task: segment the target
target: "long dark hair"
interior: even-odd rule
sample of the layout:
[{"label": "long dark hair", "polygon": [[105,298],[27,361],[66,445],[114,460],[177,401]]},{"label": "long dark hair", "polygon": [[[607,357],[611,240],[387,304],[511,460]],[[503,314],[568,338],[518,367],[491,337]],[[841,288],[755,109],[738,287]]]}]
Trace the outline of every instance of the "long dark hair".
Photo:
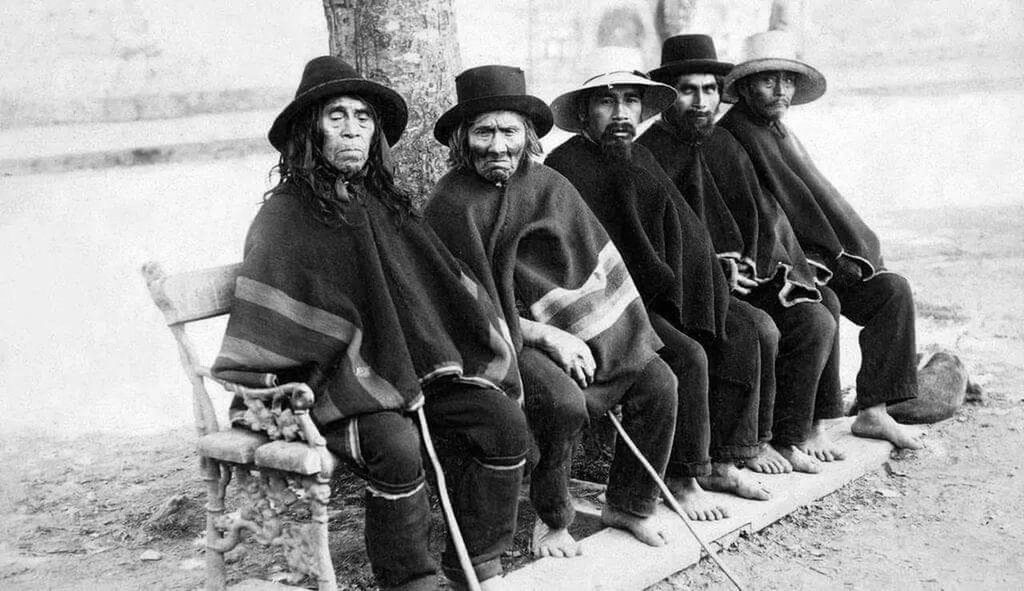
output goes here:
[{"label": "long dark hair", "polygon": [[[325,225],[336,227],[349,224],[344,214],[350,206],[347,199],[340,198],[334,188],[340,174],[329,162],[322,152],[324,137],[320,124],[320,115],[327,100],[322,100],[295,116],[290,123],[288,138],[277,165],[271,169],[270,175],[278,174],[278,184],[265,195],[271,195],[283,187],[290,186],[299,188],[299,194],[307,199],[314,216]],[[420,217],[411,194],[396,185],[388,146],[377,114],[370,103],[364,100],[370,108],[375,126],[364,174],[354,181],[362,185],[363,190],[379,199],[385,206],[402,220],[409,216]]]}]

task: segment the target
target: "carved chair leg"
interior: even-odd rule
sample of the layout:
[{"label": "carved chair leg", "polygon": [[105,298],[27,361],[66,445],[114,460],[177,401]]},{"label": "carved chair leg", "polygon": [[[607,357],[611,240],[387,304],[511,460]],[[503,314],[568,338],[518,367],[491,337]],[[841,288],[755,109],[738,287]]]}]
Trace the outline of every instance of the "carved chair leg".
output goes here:
[{"label": "carved chair leg", "polygon": [[318,576],[318,591],[337,591],[337,583],[328,540],[328,505],[331,492],[328,480],[318,476],[306,478],[304,483],[310,504],[311,518],[313,523]]},{"label": "carved chair leg", "polygon": [[216,527],[216,522],[224,513],[224,505],[225,491],[230,478],[230,468],[210,458],[200,458],[202,477],[206,486],[207,501],[206,508],[206,529],[205,572],[206,576],[205,587],[206,591],[224,591],[226,587],[226,570],[223,552],[215,549],[221,537]]}]

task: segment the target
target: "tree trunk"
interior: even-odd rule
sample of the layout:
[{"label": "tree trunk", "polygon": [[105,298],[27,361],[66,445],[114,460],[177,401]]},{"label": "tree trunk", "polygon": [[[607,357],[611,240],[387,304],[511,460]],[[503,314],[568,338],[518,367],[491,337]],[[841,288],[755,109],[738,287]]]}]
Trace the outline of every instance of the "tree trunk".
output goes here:
[{"label": "tree trunk", "polygon": [[393,153],[396,166],[396,177],[402,187],[415,191],[423,200],[432,186],[446,170],[446,150],[433,139],[433,124],[455,102],[454,79],[461,69],[453,0],[323,0],[330,37],[330,53],[348,61],[363,75],[397,90],[409,105],[409,125]]}]

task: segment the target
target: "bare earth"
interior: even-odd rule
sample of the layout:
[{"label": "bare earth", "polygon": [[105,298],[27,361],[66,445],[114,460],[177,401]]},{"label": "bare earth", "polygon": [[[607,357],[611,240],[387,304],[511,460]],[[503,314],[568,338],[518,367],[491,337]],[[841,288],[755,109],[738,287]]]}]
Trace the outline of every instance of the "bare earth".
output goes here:
[{"label": "bare earth", "polygon": [[[924,451],[894,456],[887,469],[878,470],[759,533],[743,539],[724,556],[753,589],[891,588],[912,589],[1024,588],[1024,460],[1018,451],[1024,448],[1024,302],[1024,233],[1019,226],[1024,207],[1002,207],[906,211],[878,216],[871,220],[886,239],[889,266],[911,277],[919,304],[919,346],[937,342],[958,352],[985,389],[984,404],[967,406],[953,419],[930,429]],[[192,589],[201,583],[201,553],[194,541],[202,526],[200,489],[197,483],[191,431],[180,428],[160,436],[86,435],[67,440],[6,434],[0,441],[0,514],[0,585],[5,589]],[[342,579],[357,590],[371,582],[361,543],[359,489],[346,481],[337,490],[332,538]],[[706,562],[654,586],[660,591],[679,588],[727,589],[723,577]],[[247,574],[274,576],[263,550],[238,553],[230,571],[235,579]],[[154,527],[145,523],[167,497],[184,494],[184,508],[176,518]],[[522,563],[529,515],[524,515],[521,534],[508,562]],[[160,560],[141,560],[146,549],[159,552]]]}]

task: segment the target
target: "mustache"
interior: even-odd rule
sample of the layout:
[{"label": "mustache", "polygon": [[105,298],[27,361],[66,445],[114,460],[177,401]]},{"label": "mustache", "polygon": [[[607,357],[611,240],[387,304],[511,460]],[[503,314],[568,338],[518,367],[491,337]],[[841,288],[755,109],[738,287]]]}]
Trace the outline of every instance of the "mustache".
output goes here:
[{"label": "mustache", "polygon": [[636,128],[631,123],[625,122],[613,122],[608,124],[602,134],[603,137],[611,137],[613,134],[627,132],[631,138],[636,135]]}]

